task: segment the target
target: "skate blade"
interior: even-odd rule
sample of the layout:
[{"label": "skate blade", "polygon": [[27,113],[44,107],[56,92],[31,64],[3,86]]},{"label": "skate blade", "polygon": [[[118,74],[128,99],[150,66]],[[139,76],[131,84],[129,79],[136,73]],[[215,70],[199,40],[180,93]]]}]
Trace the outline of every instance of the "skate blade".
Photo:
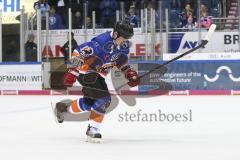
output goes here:
[{"label": "skate blade", "polygon": [[101,143],[102,141],[102,139],[98,138],[94,138],[87,136],[87,138],[86,142],[93,143]]}]

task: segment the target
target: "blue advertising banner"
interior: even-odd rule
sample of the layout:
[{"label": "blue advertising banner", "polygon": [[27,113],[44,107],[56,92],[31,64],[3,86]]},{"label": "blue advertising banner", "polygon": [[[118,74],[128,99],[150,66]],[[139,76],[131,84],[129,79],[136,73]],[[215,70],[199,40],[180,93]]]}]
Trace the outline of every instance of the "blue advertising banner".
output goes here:
[{"label": "blue advertising banner", "polygon": [[177,53],[179,49],[182,42],[183,36],[184,38],[184,33],[170,33],[169,36],[169,51],[167,52],[172,53]]},{"label": "blue advertising banner", "polygon": [[[240,61],[180,61],[168,65],[168,66],[161,69],[153,72],[146,76],[141,83],[142,83],[142,87],[139,88],[140,91],[146,89],[146,86],[153,88],[156,88],[163,83],[168,85],[167,89],[172,90],[232,90],[240,90]],[[149,63],[142,62],[144,63],[138,63],[138,70],[140,74],[144,74],[159,64]],[[168,87],[170,83],[171,87]],[[162,87],[159,88],[162,89]]]}]

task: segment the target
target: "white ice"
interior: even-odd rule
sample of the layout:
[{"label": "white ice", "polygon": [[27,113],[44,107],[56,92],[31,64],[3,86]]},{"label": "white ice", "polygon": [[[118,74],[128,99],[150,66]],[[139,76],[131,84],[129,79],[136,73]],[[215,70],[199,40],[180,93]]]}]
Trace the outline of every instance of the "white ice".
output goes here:
[{"label": "white ice", "polygon": [[[115,160],[146,160],[144,159],[173,160],[236,160],[240,160],[240,109],[239,96],[161,96],[150,98],[139,98],[135,107],[130,107],[121,100],[117,109],[107,115],[101,129],[103,136],[103,142],[99,144],[85,143],[85,130],[86,132],[87,122],[66,122],[62,124],[55,123],[50,104],[51,101],[60,100],[67,97],[61,96],[0,96],[0,160],[14,160],[18,159],[29,160],[64,160],[69,159],[90,160],[94,159]],[[192,110],[192,122],[129,122],[121,122],[119,115],[126,112],[131,113],[136,113],[141,109],[141,113],[153,113],[158,111],[158,109],[165,113],[183,113]],[[68,97],[73,99],[77,97]]]}]

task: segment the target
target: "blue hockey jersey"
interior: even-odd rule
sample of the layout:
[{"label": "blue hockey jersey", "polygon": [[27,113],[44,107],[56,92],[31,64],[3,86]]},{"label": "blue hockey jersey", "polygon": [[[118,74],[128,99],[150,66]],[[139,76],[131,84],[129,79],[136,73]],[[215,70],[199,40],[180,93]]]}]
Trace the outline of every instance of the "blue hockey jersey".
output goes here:
[{"label": "blue hockey jersey", "polygon": [[[105,33],[99,35],[99,36],[95,37],[90,41],[82,44],[75,49],[72,54],[72,57],[77,56],[79,56],[84,57],[85,61],[84,62],[79,68],[80,72],[83,73],[90,71],[88,70],[93,70],[98,71],[98,68],[103,67],[109,65],[113,65],[120,66],[126,63],[127,63],[129,50],[130,44],[129,46],[129,41],[124,42],[124,44],[120,46],[117,46],[114,41],[112,37],[112,32],[105,32]],[[107,69],[104,74],[105,76],[108,72],[108,71]]]}]

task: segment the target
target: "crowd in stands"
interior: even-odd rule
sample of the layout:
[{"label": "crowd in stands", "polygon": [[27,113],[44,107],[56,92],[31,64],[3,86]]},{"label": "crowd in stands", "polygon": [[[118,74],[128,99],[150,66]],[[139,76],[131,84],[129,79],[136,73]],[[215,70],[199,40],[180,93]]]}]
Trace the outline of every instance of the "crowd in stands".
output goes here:
[{"label": "crowd in stands", "polygon": [[[119,10],[120,11],[120,15],[124,15],[123,19],[127,19],[134,27],[140,27],[141,9],[148,8],[149,11],[152,8],[156,10],[156,25],[160,20],[159,15],[160,13],[157,0],[99,0],[95,1],[85,0],[43,0],[39,0],[34,3],[34,9],[40,9],[42,14],[42,20],[44,21],[46,16],[46,12],[49,11],[49,29],[61,29],[68,28],[68,8],[71,7],[72,11],[72,29],[79,29],[84,28],[84,22],[87,22],[87,28],[92,28],[92,11],[96,11],[96,28],[112,28],[116,20],[116,11]],[[200,14],[201,14],[200,21],[197,17],[198,14],[197,1],[191,0],[162,0],[162,9],[169,8],[170,26],[172,28],[183,28],[192,31],[198,29],[199,27],[203,28],[208,29],[212,22],[212,16],[221,16],[220,13],[215,13],[215,8],[222,4],[222,0],[201,0]],[[87,6],[87,12],[84,12],[84,6]],[[150,15],[150,12],[147,14]]]},{"label": "crowd in stands", "polygon": [[175,24],[176,26],[175,27],[181,27],[186,29],[190,31],[193,31],[199,28],[209,29],[212,23],[212,16],[209,16],[209,14],[207,6],[205,4],[201,4],[200,11],[200,21],[198,21],[196,16],[195,16],[192,8],[190,4],[188,2],[185,6],[185,8],[179,15],[179,19],[180,21],[179,26],[177,26],[177,24]]}]

